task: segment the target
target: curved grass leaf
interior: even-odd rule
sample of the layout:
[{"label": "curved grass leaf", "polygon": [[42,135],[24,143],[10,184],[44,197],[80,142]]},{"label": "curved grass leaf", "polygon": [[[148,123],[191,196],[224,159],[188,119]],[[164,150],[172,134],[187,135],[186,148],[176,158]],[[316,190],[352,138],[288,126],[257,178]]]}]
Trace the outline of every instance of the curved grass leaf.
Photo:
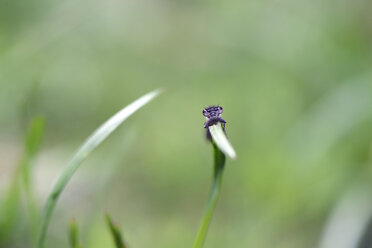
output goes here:
[{"label": "curved grass leaf", "polygon": [[209,130],[211,134],[212,138],[214,142],[223,153],[232,159],[236,159],[237,156],[235,151],[231,144],[227,138],[225,133],[222,128],[220,124],[219,123],[211,126],[209,126]]},{"label": "curved grass leaf", "polygon": [[123,237],[121,234],[119,227],[112,221],[111,217],[107,214],[106,215],[106,221],[111,233],[112,237],[114,241],[115,245],[116,248],[128,248],[128,247],[124,241]]},{"label": "curved grass leaf", "polygon": [[161,91],[159,90],[155,90],[141,97],[118,112],[97,129],[84,143],[76,153],[60,175],[51,192],[46,202],[42,224],[39,235],[38,247],[40,248],[44,247],[44,242],[50,219],[57,201],[61,193],[66,185],[80,165],[95,148],[105,139],[124,121],[136,111],[156,97]]}]

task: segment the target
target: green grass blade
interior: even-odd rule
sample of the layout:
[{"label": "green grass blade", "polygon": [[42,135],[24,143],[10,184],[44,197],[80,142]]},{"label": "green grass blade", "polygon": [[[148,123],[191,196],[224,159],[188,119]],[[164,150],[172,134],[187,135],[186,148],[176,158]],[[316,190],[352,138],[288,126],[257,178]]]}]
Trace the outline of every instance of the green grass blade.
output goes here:
[{"label": "green grass blade", "polygon": [[[34,239],[37,231],[38,211],[37,206],[33,192],[33,189],[31,181],[31,169],[32,161],[36,155],[40,150],[44,131],[45,121],[42,116],[36,116],[31,121],[25,136],[23,153],[17,166],[13,176],[10,188],[5,201],[4,200],[4,205],[0,214],[0,235],[6,233],[12,229],[17,216],[21,190],[24,190],[27,202],[27,206],[30,218],[30,229]],[[23,177],[23,189],[21,186],[21,181]]]},{"label": "green grass blade", "polygon": [[41,116],[37,116],[32,119],[26,137],[24,147],[25,150],[20,167],[22,167],[24,184],[25,184],[26,191],[31,187],[30,183],[31,177],[31,163],[35,156],[40,150],[44,132],[45,122],[45,118]]},{"label": "green grass blade", "polygon": [[18,212],[19,208],[20,192],[20,185],[18,180],[12,180],[10,187],[6,193],[5,199],[1,202],[0,215],[0,243],[9,239],[9,235],[13,232],[14,227],[17,220]]},{"label": "green grass blade", "polygon": [[36,153],[40,150],[43,136],[44,132],[45,122],[45,120],[43,116],[37,116],[33,118],[26,136],[25,145],[27,155],[31,158],[35,156]]},{"label": "green grass blade", "polygon": [[30,229],[31,231],[33,244],[36,244],[37,238],[37,230],[39,223],[40,214],[38,210],[38,206],[34,192],[32,181],[32,168],[31,168],[34,158],[41,148],[42,140],[44,135],[45,123],[45,118],[42,116],[35,116],[32,120],[26,135],[25,145],[25,150],[22,161],[20,165],[22,169],[23,185],[23,189],[25,193],[29,215],[30,221]]},{"label": "green grass blade", "polygon": [[221,189],[223,172],[225,165],[226,155],[235,160],[236,156],[235,151],[228,140],[224,131],[220,123],[215,124],[209,127],[210,132],[212,137],[212,142],[214,157],[213,180],[208,202],[206,209],[202,218],[200,227],[193,245],[193,248],[199,248],[203,247],[210,224],[212,219],[213,213],[217,203],[220,193]]},{"label": "green grass blade", "polygon": [[210,224],[212,219],[213,213],[219,197],[222,183],[223,170],[225,165],[225,154],[221,152],[221,151],[213,141],[214,163],[214,173],[212,185],[207,206],[202,219],[201,224],[194,242],[193,248],[199,248],[203,247]]},{"label": "green grass blade", "polygon": [[129,105],[118,112],[97,129],[85,142],[75,154],[64,170],[61,174],[53,188],[47,200],[42,221],[41,230],[40,228],[38,247],[40,248],[44,247],[44,242],[50,219],[59,196],[65,187],[66,185],[80,165],[87,157],[91,151],[92,151],[105,139],[124,121],[135,112],[156,97],[161,91],[159,90],[155,90],[141,97]]},{"label": "green grass blade", "polygon": [[235,151],[231,144],[227,138],[220,124],[219,123],[208,127],[210,131],[213,140],[214,142],[223,153],[232,159],[236,159],[237,156]]},{"label": "green grass blade", "polygon": [[111,218],[107,213],[106,215],[106,221],[113,239],[115,244],[115,247],[118,248],[126,248],[128,247],[124,241],[123,237],[121,234],[119,227],[115,224],[114,223]]},{"label": "green grass blade", "polygon": [[69,231],[69,239],[70,247],[73,248],[80,248],[82,247],[79,239],[79,232],[77,224],[75,220],[73,218],[70,222]]}]

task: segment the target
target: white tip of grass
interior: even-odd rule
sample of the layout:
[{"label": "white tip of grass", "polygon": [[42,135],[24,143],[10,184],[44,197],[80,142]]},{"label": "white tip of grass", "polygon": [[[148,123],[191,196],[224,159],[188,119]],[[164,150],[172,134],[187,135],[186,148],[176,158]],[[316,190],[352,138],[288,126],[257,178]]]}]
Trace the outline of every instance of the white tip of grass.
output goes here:
[{"label": "white tip of grass", "polygon": [[234,149],[231,144],[227,138],[225,133],[222,128],[220,123],[218,123],[216,124],[208,127],[211,134],[213,140],[219,149],[226,155],[232,159],[236,159],[237,157],[236,153]]}]

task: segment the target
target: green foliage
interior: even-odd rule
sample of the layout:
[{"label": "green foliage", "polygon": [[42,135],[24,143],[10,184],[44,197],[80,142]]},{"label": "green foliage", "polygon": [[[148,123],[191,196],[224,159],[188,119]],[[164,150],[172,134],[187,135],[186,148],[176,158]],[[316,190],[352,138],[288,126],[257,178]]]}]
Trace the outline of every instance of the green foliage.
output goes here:
[{"label": "green foliage", "polygon": [[[87,219],[98,221],[107,204],[116,216],[127,220],[129,240],[139,247],[152,247],[154,239],[163,248],[186,247],[193,237],[207,188],[205,177],[209,171],[208,155],[203,137],[201,109],[213,103],[224,106],[223,118],[227,120],[228,134],[239,157],[226,172],[221,201],[208,233],[206,247],[220,248],[229,247],[280,248],[313,248],[323,236],[324,225],[345,192],[361,184],[372,191],[372,131],[372,69],[372,40],[371,1],[298,0],[202,1],[128,1],[69,0],[55,1],[36,0],[7,1],[0,2],[0,222],[11,216],[9,211],[16,211],[13,227],[0,230],[1,247],[30,247],[28,236],[28,210],[21,208],[6,203],[8,196],[16,200],[24,198],[21,176],[16,187],[11,186],[15,169],[23,156],[20,148],[27,118],[35,113],[42,113],[46,118],[48,131],[45,136],[48,145],[37,168],[38,205],[43,205],[51,183],[50,179],[60,171],[65,156],[75,149],[84,135],[93,130],[127,99],[135,99],[137,95],[159,86],[169,89],[169,94],[150,109],[119,130],[123,133],[135,132],[139,134],[124,156],[120,150],[120,134],[91,156],[80,181],[68,186],[72,194],[66,195],[66,206],[70,196],[79,193],[79,213],[91,213]],[[107,247],[105,231],[97,230],[95,225],[86,225],[84,241],[91,248]],[[48,235],[48,243],[54,248],[65,248],[66,231],[64,225],[54,224],[53,235]],[[102,175],[115,166],[116,170],[110,178],[108,194],[92,192],[103,185]],[[69,207],[60,209],[54,220],[75,214]],[[101,204],[90,204],[91,196]]]},{"label": "green foliage", "polygon": [[40,231],[39,235],[38,246],[40,248],[44,247],[44,242],[49,223],[55,206],[61,193],[75,172],[91,152],[103,141],[123,122],[136,111],[145,105],[158,95],[161,91],[157,90],[149,93],[141,97],[118,112],[103,124],[88,138],[74,155],[63,171],[60,175],[52,190],[52,191],[48,197],[45,207]]},{"label": "green foliage", "polygon": [[70,247],[73,248],[82,248],[82,246],[79,237],[79,231],[78,226],[75,219],[73,219],[70,221],[69,230],[69,239]]},{"label": "green foliage", "polygon": [[44,132],[45,120],[43,116],[36,116],[31,121],[25,136],[23,153],[19,163],[14,172],[12,181],[1,209],[0,226],[0,241],[11,232],[15,224],[20,204],[20,199],[22,188],[25,193],[29,215],[29,220],[30,224],[29,229],[33,239],[35,238],[38,222],[38,211],[34,196],[33,187],[31,180],[32,177],[31,172],[32,163],[36,155],[40,151]]},{"label": "green foliage", "polygon": [[15,230],[13,230],[17,216],[19,206],[20,188],[18,177],[19,176],[14,176],[12,182],[3,202],[2,201],[0,220],[0,243],[4,242],[8,239],[9,239],[10,234]]},{"label": "green foliage", "polygon": [[45,127],[45,118],[42,116],[37,116],[33,118],[28,130],[26,137],[25,144],[26,155],[31,159],[40,151],[41,146]]},{"label": "green foliage", "polygon": [[237,158],[234,150],[227,138],[225,133],[219,123],[209,127],[212,137],[212,144],[214,157],[213,176],[213,180],[208,202],[204,215],[202,219],[201,224],[194,243],[193,248],[202,248],[206,238],[207,232],[211,222],[213,214],[215,208],[220,194],[222,182],[223,171],[225,167],[225,162],[226,158],[225,154],[233,158]]},{"label": "green foliage", "polygon": [[113,239],[116,248],[126,248],[128,247],[125,242],[118,226],[112,221],[111,217],[107,214],[106,215],[106,220],[108,227]]},{"label": "green foliage", "polygon": [[39,223],[39,213],[38,206],[34,192],[32,180],[32,162],[36,154],[40,151],[45,127],[45,120],[43,116],[36,116],[32,121],[26,136],[25,147],[25,153],[22,165],[24,188],[30,220],[30,228],[33,242],[36,242],[37,231]]}]

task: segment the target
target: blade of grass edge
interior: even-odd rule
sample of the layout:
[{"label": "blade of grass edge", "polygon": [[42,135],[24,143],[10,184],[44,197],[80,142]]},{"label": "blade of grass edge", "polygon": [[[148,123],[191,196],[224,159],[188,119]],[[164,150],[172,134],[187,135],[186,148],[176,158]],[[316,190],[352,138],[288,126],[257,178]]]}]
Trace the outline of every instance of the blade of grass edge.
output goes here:
[{"label": "blade of grass edge", "polygon": [[236,159],[237,157],[236,153],[234,149],[231,144],[227,138],[225,133],[222,128],[220,124],[216,124],[208,127],[211,134],[212,138],[214,142],[223,153],[232,159]]},{"label": "blade of grass edge", "polygon": [[72,176],[89,154],[92,151],[105,139],[124,121],[131,115],[143,106],[149,102],[162,92],[161,90],[155,90],[141,97],[121,110],[109,119],[96,130],[84,143],[75,154],[67,165],[62,173],[61,173],[48,197],[44,210],[44,215],[42,219],[40,232],[39,235],[38,247],[43,248],[46,235],[51,216],[59,196]]},{"label": "blade of grass edge", "polygon": [[124,241],[123,237],[121,234],[119,227],[115,224],[114,223],[111,218],[107,213],[106,215],[106,221],[111,233],[113,239],[115,244],[116,248],[128,248],[125,242]]}]

